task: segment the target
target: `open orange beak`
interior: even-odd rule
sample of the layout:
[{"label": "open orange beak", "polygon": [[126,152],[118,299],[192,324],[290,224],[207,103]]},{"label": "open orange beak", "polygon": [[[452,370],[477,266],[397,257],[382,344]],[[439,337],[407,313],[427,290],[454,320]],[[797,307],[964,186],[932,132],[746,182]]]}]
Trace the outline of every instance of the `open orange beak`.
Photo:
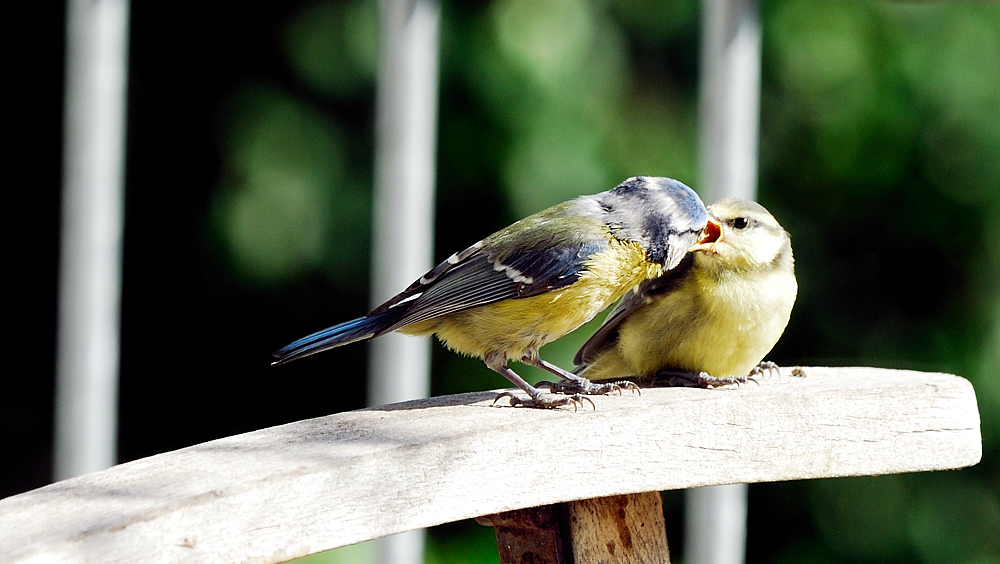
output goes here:
[{"label": "open orange beak", "polygon": [[703,230],[699,239],[696,244],[689,249],[688,252],[698,251],[702,251],[710,253],[716,253],[715,245],[722,240],[721,225],[713,220],[709,220],[706,226]]}]

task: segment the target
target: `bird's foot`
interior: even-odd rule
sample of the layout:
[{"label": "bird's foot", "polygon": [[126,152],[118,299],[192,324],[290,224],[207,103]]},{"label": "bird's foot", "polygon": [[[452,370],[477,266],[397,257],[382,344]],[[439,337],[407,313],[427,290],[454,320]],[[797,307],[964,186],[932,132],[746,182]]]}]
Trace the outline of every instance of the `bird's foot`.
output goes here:
[{"label": "bird's foot", "polygon": [[715,377],[704,373],[700,373],[698,382],[700,387],[705,388],[711,388],[729,385],[737,385],[737,386],[751,382],[758,384],[754,374],[740,377]]},{"label": "bird's foot", "polygon": [[652,381],[652,385],[660,387],[688,387],[711,388],[732,385],[740,385],[749,382],[757,383],[754,372],[747,376],[737,377],[714,377],[705,372],[696,373],[692,372],[665,371],[661,370],[656,373]]},{"label": "bird's foot", "polygon": [[585,396],[580,394],[562,395],[540,394],[536,396],[525,399],[518,396],[509,391],[498,394],[493,401],[494,405],[502,398],[508,398],[510,406],[519,406],[544,409],[553,409],[564,406],[572,406],[575,412],[578,408],[583,408],[585,402],[589,403],[593,409],[597,410],[592,400]]},{"label": "bird's foot", "polygon": [[538,382],[537,387],[547,388],[550,392],[555,393],[575,395],[606,395],[614,393],[622,396],[623,390],[628,390],[641,395],[639,387],[634,382],[622,380],[618,381],[593,382],[584,378],[578,380],[553,382],[547,381]]},{"label": "bird's foot", "polygon": [[781,376],[780,368],[776,363],[769,361],[762,361],[750,371],[749,378],[764,377],[766,371],[766,376],[776,375]]}]

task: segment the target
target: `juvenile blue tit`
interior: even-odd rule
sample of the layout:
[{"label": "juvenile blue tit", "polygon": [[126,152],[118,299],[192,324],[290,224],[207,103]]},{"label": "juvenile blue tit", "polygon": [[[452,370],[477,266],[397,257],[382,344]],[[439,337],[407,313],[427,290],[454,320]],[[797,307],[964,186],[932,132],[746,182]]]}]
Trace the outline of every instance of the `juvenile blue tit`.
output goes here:
[{"label": "juvenile blue tit", "polygon": [[766,209],[752,201],[728,198],[709,206],[710,217],[703,238],[676,267],[658,278],[643,282],[635,291],[628,293],[575,356],[576,373],[590,379],[633,377],[641,381],[656,381],[673,385],[712,386],[745,381],[765,369],[776,369],[776,365],[761,362],[778,340],[787,325],[797,291],[790,237]]},{"label": "juvenile blue tit", "polygon": [[[581,326],[645,280],[656,278],[677,266],[691,247],[697,245],[709,216],[698,195],[683,183],[668,178],[633,177],[607,192],[584,196],[556,205],[512,224],[450,257],[366,316],[336,325],[302,338],[273,353],[275,366],[335,347],[373,338],[395,330],[408,335],[435,335],[453,351],[482,358],[485,364],[528,394],[527,400],[506,392],[496,398],[508,397],[511,405],[544,408],[582,404],[585,394],[602,394],[621,389],[619,383],[598,385],[538,358],[539,348]],[[525,381],[507,365],[511,360],[537,366],[563,379],[547,386],[565,395],[545,393]]]}]

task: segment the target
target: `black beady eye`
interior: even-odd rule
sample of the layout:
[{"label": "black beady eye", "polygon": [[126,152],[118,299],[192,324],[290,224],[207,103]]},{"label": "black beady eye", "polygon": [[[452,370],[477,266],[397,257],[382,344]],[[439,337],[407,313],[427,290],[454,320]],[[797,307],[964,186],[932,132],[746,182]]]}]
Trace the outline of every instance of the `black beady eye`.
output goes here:
[{"label": "black beady eye", "polygon": [[750,222],[749,218],[743,217],[736,217],[729,222],[736,229],[743,229],[749,226]]}]

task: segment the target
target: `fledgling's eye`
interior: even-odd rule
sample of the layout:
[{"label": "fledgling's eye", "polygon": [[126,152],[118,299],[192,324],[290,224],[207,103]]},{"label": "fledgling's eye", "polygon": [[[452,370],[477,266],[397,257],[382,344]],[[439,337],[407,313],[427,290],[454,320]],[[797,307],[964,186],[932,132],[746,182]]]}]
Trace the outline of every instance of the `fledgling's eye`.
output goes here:
[{"label": "fledgling's eye", "polygon": [[750,225],[750,220],[746,217],[737,217],[732,219],[728,222],[733,228],[739,230],[744,229]]}]

